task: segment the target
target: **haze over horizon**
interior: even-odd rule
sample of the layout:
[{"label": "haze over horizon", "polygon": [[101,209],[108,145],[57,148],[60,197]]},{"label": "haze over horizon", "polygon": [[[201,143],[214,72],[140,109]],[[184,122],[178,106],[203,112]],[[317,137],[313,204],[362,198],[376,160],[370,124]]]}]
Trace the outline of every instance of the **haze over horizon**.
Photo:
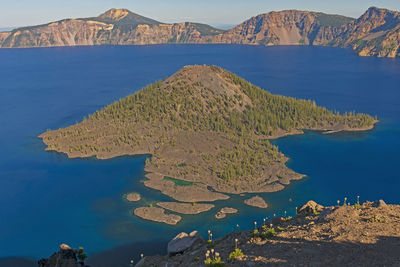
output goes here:
[{"label": "haze over horizon", "polygon": [[112,8],[126,8],[133,12],[162,22],[169,23],[188,21],[206,23],[215,26],[223,26],[236,25],[253,16],[272,11],[277,11],[291,9],[307,10],[342,15],[352,17],[358,17],[366,11],[369,7],[373,6],[400,11],[400,1],[396,0],[378,0],[374,1],[368,0],[356,0],[352,1],[338,0],[334,2],[326,2],[311,0],[307,0],[299,2],[295,0],[286,0],[277,2],[268,0],[253,0],[244,2],[239,0],[204,0],[200,2],[191,0],[173,0],[169,1],[157,0],[140,1],[136,0],[96,0],[80,1],[76,0],[64,1],[39,0],[34,2],[27,0],[21,0],[17,2],[9,1],[1,4],[0,19],[0,29],[42,24],[67,18],[76,18],[97,16],[102,13]]}]

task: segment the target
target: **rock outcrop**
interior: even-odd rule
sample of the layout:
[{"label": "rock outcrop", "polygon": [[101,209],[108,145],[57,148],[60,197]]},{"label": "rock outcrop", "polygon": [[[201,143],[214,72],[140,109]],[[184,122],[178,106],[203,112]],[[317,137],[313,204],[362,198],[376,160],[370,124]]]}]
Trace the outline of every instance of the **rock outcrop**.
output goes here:
[{"label": "rock outcrop", "polygon": [[168,255],[173,256],[177,254],[182,253],[191,248],[197,245],[204,243],[204,239],[201,236],[197,231],[194,231],[189,234],[183,232],[179,234],[173,239],[168,243],[167,252],[168,250]]},{"label": "rock outcrop", "polygon": [[380,199],[382,200],[375,201],[373,204],[374,207],[387,207],[387,205],[384,200]]},{"label": "rock outcrop", "polygon": [[41,267],[90,267],[82,262],[78,262],[77,256],[74,250],[69,246],[65,244],[61,244],[59,252],[53,254],[51,257],[39,260],[38,262],[38,266]]},{"label": "rock outcrop", "polygon": [[307,216],[319,213],[325,208],[314,201],[310,200],[304,205],[297,209],[297,215],[300,216]]}]

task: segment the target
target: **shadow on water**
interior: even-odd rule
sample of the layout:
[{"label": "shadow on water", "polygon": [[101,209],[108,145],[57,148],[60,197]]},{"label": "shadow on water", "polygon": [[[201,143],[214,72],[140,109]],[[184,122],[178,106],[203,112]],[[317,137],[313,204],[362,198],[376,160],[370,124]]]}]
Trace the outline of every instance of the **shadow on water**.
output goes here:
[{"label": "shadow on water", "polygon": [[[252,250],[246,253],[251,258],[260,256],[272,259],[284,265],[291,266],[295,266],[302,262],[306,263],[311,261],[316,262],[321,266],[399,266],[400,262],[400,238],[391,236],[380,236],[376,243],[335,242],[329,237],[319,241],[313,241],[296,238],[287,238],[279,237],[273,238],[280,244],[277,246],[270,246],[266,251],[265,247],[254,246]],[[134,260],[134,265],[141,259],[138,257],[132,257],[132,255],[138,255],[138,252],[148,255],[165,255],[167,244],[162,242],[142,242],[117,247],[92,255],[86,263],[92,267],[124,267],[131,266],[129,261]],[[37,267],[36,261],[22,258],[4,258],[0,260],[0,267]]]},{"label": "shadow on water", "polygon": [[[140,254],[147,255],[157,255],[155,254],[164,255],[167,253],[167,242],[159,242],[155,241],[153,242],[142,242],[124,245],[100,252],[89,256],[87,264],[92,267],[123,267],[130,266],[130,261],[133,260],[135,264],[140,260]],[[0,267],[37,267],[37,261],[31,259],[15,257],[8,257],[6,258],[0,258]],[[50,251],[46,257],[50,257],[55,251]]]},{"label": "shadow on water", "polygon": [[8,258],[0,258],[0,267],[37,267],[37,262],[29,259],[21,258],[16,258],[12,257],[10,258],[6,257]]},{"label": "shadow on water", "polygon": [[129,266],[130,261],[134,260],[135,265],[140,259],[140,254],[147,255],[155,255],[157,254],[162,255],[166,255],[167,242],[158,242],[143,242],[119,246],[102,252],[91,255],[88,261],[88,265],[95,267],[124,267]]}]

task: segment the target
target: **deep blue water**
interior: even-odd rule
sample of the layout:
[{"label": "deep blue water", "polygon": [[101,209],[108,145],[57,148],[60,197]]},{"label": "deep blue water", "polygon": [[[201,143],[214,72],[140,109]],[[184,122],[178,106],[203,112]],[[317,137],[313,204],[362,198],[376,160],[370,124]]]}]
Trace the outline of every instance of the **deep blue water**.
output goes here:
[{"label": "deep blue water", "polygon": [[[255,220],[261,222],[263,217],[286,212],[293,214],[297,206],[312,198],[326,206],[347,197],[353,202],[358,194],[362,200],[374,200],[380,198],[392,203],[400,203],[400,177],[398,169],[400,162],[400,60],[357,57],[349,50],[319,47],[273,47],[210,45],[165,45],[159,46],[120,46],[0,50],[0,258],[13,257],[26,257],[32,259],[49,256],[63,242],[75,246],[84,246],[97,266],[107,266],[109,259],[126,267],[128,259],[157,252],[165,253],[165,243],[179,232],[197,229],[205,236],[209,228],[216,237],[236,229],[238,223],[242,229],[252,228]],[[287,164],[298,172],[309,175],[306,179],[293,183],[284,191],[263,195],[270,205],[270,209],[262,210],[243,206],[243,197],[235,196],[230,200],[217,202],[217,208],[226,205],[239,207],[240,213],[218,222],[212,217],[216,209],[198,216],[183,216],[183,221],[177,227],[144,221],[131,215],[132,210],[138,206],[169,198],[144,187],[140,181],[144,176],[143,168],[145,157],[122,157],[104,161],[92,159],[68,159],[65,155],[44,151],[44,146],[37,136],[45,130],[67,126],[81,120],[86,115],[157,80],[170,75],[188,64],[215,64],[227,69],[273,93],[316,100],[317,104],[341,111],[356,111],[377,115],[380,121],[376,128],[366,132],[325,135],[315,132],[280,139],[273,142],[292,160]],[[131,191],[141,192],[144,201],[134,204],[124,201],[122,195]]]}]

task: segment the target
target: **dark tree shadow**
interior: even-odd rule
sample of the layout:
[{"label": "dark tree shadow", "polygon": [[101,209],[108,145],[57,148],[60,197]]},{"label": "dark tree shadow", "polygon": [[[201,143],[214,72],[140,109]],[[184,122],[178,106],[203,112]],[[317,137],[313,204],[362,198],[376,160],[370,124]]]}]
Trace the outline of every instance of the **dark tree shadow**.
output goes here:
[{"label": "dark tree shadow", "polygon": [[400,237],[394,237],[380,236],[377,242],[372,244],[345,242],[329,241],[329,237],[324,241],[309,241],[302,239],[298,239],[275,237],[274,240],[279,240],[279,245],[264,245],[261,253],[256,247],[254,254],[250,252],[244,252],[248,255],[277,259],[280,263],[273,265],[298,266],[388,266],[400,266]]}]

